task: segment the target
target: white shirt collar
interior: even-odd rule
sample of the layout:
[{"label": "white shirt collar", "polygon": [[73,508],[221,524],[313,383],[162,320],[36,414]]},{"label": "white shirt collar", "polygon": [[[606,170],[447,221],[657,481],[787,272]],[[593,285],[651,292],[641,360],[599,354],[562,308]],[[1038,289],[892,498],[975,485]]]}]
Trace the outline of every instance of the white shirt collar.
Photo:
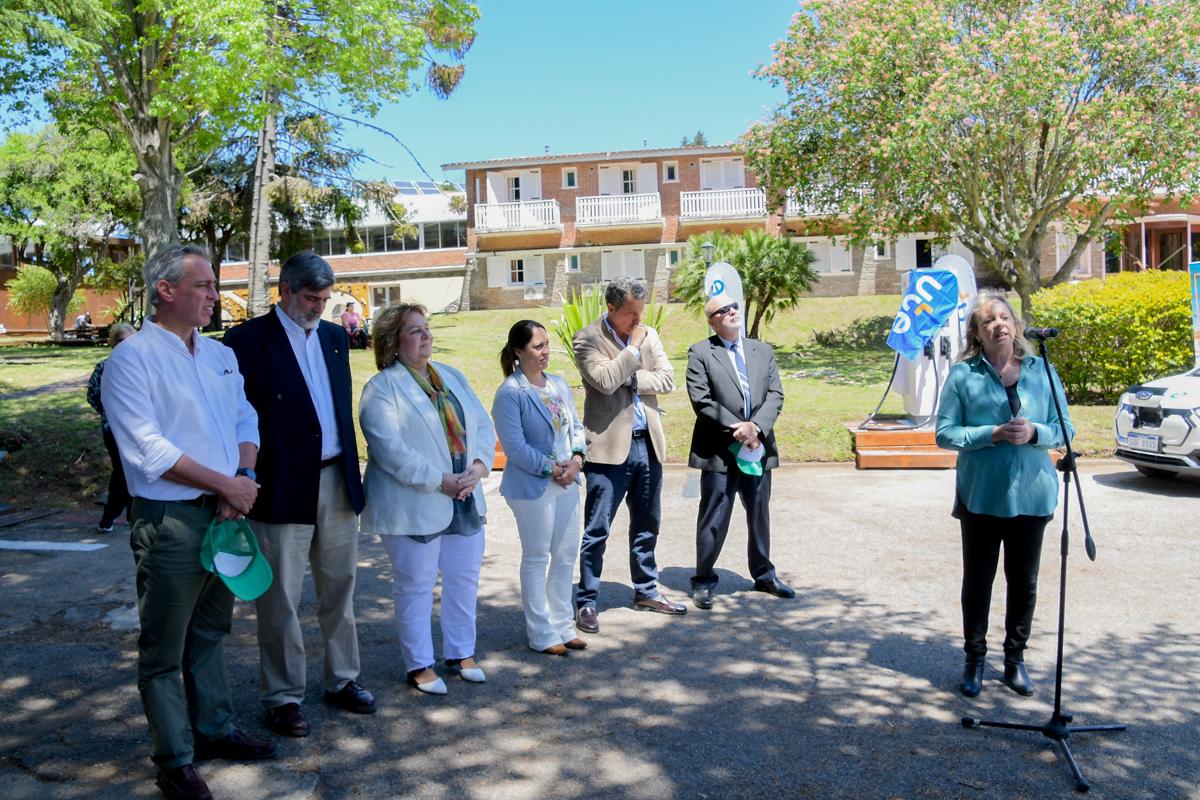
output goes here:
[{"label": "white shirt collar", "polygon": [[289,317],[283,310],[278,303],[274,307],[277,315],[288,334],[292,336],[298,336],[306,339],[309,333],[316,333],[315,328],[312,332],[307,331],[301,326]]}]

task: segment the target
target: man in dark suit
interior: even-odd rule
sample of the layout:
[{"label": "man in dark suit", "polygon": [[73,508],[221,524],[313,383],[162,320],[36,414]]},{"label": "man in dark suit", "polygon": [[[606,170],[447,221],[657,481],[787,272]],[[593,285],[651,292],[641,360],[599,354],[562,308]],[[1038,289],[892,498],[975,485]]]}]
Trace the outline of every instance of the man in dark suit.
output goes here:
[{"label": "man in dark suit", "polygon": [[271,588],[256,601],[262,690],[268,728],[281,735],[305,737],[311,730],[299,707],[304,698],[306,667],[298,609],[307,562],[311,565],[324,644],[325,701],[355,713],[373,713],[376,707],[373,695],[357,683],[360,661],[353,604],[357,559],[358,520],[364,501],[352,413],[352,392],[348,337],[342,326],[320,319],[335,282],[330,264],[309,250],[291,256],[282,266],[279,284],[280,302],[268,313],[229,330],[223,341],[235,352],[245,383],[247,397],[258,413],[261,443],[256,478],[263,487],[248,517],[276,577]]},{"label": "man in dark suit", "polygon": [[726,295],[718,295],[708,301],[704,312],[715,335],[689,348],[686,381],[690,399],[696,415],[688,466],[701,469],[701,495],[697,526],[697,569],[692,581],[694,606],[710,610],[718,580],[714,568],[728,532],[735,496],[739,496],[747,514],[749,567],[755,589],[784,598],[794,597],[794,591],[778,578],[770,558],[769,507],[772,469],[779,464],[773,429],[783,404],[783,389],[772,348],[765,343],[742,337],[742,318],[739,304]]}]

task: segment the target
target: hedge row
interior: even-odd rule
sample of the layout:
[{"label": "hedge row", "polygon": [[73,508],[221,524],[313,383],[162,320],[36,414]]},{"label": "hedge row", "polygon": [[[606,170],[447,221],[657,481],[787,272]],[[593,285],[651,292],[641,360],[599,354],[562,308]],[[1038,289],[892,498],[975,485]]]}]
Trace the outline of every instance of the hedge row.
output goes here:
[{"label": "hedge row", "polygon": [[1033,298],[1033,325],[1059,328],[1062,332],[1052,345],[1051,356],[1072,402],[1115,402],[1121,392],[1131,385],[1185,370],[1193,366],[1193,351],[1189,280],[1186,271],[1150,271],[1142,273],[1121,273],[1102,280],[1088,280],[1039,291]]}]

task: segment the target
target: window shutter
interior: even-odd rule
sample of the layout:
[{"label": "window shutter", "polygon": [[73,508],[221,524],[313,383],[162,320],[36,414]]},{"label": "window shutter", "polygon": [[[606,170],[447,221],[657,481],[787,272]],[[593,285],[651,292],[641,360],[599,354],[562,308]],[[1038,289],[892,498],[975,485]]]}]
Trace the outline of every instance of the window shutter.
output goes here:
[{"label": "window shutter", "polygon": [[725,160],[722,165],[723,167],[723,178],[721,188],[728,189],[745,188],[745,173],[743,160],[739,158]]},{"label": "window shutter", "polygon": [[542,194],[541,175],[540,170],[529,170],[521,174],[522,201],[542,200]]},{"label": "window shutter", "polygon": [[895,254],[896,270],[899,272],[907,271],[916,269],[916,239],[913,237],[905,236],[898,239],[895,244]]},{"label": "window shutter", "polygon": [[487,259],[487,284],[489,288],[495,288],[504,287],[508,284],[509,266],[509,259],[504,257],[494,256],[489,256]]},{"label": "window shutter", "polygon": [[657,169],[655,163],[642,163],[637,165],[637,191],[639,194],[646,193],[655,193],[658,191],[656,179],[657,179]]},{"label": "window shutter", "polygon": [[829,272],[852,272],[851,255],[848,248],[831,242],[829,249],[830,254],[829,267]]},{"label": "window shutter", "polygon": [[600,195],[618,195],[622,193],[622,188],[621,173],[619,167],[609,165],[607,166],[600,166],[598,171],[599,189]]},{"label": "window shutter", "polygon": [[536,256],[526,256],[524,259],[525,284],[530,286],[539,282],[545,283],[544,255],[538,255]]},{"label": "window shutter", "polygon": [[487,192],[486,199],[486,203],[498,203],[507,201],[507,189],[504,176],[498,172],[488,172],[486,178]]},{"label": "window shutter", "polygon": [[700,160],[701,186],[701,190],[712,190],[720,188],[721,170],[719,162],[710,159]]}]

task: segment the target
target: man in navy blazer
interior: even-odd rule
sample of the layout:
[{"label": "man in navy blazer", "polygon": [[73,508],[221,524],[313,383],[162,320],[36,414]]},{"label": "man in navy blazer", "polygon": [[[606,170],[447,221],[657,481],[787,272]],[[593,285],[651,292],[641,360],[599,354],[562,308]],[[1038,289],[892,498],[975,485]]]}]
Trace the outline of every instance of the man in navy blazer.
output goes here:
[{"label": "man in navy blazer", "polygon": [[697,524],[697,568],[692,581],[694,605],[701,609],[712,609],[714,592],[718,579],[714,569],[726,537],[736,495],[740,497],[747,514],[749,566],[755,589],[783,598],[794,598],[794,591],[778,578],[770,558],[769,507],[772,469],[779,464],[773,428],[783,405],[784,395],[774,353],[769,344],[743,337],[741,309],[729,296],[719,295],[710,299],[704,311],[714,335],[689,348],[686,381],[689,397],[696,415],[688,466],[701,469],[701,496]]},{"label": "man in navy blazer", "polygon": [[268,728],[281,735],[301,737],[311,732],[300,708],[305,692],[306,665],[298,610],[307,562],[311,565],[324,644],[325,701],[355,713],[373,713],[376,707],[373,695],[357,683],[360,661],[353,604],[357,559],[358,517],[365,505],[352,414],[352,391],[348,337],[342,326],[320,319],[335,282],[329,263],[309,250],[291,256],[282,266],[279,283],[280,301],[270,312],[227,331],[224,341],[236,354],[247,398],[258,412],[261,444],[256,477],[262,488],[248,518],[276,577],[271,587],[256,601],[262,694]]}]

